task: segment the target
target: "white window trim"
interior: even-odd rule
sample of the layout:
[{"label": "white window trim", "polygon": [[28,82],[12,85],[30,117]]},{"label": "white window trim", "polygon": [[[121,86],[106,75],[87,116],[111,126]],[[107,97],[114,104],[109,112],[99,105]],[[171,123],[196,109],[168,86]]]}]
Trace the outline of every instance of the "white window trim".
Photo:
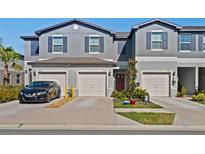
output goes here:
[{"label": "white window trim", "polygon": [[[53,37],[62,37],[63,39],[63,35],[52,35],[52,54],[63,54],[63,47],[61,52],[55,52],[54,49],[53,41]],[[63,45],[62,44],[62,46],[63,46]]]},{"label": "white window trim", "polygon": [[[89,54],[100,54],[100,52],[91,52],[90,49],[90,37],[95,37],[100,38],[100,35],[89,35]],[[99,45],[100,47],[100,43],[99,41]]]},{"label": "white window trim", "polygon": [[[186,34],[181,34],[180,37],[180,50],[179,51],[183,53],[183,52],[186,53],[191,52],[191,48],[190,50],[181,50],[181,35],[186,35]],[[190,41],[190,47],[191,45],[191,39]],[[188,45],[188,42],[184,42],[182,43],[187,43]],[[192,34],[188,34],[187,35],[191,35]]]},{"label": "white window trim", "polygon": [[153,30],[150,32],[163,32],[163,30]]},{"label": "white window trim", "polygon": [[[152,30],[151,33],[151,51],[165,51],[161,48],[162,49],[153,49],[152,46],[152,41],[153,43],[152,37],[152,33],[158,32],[163,33],[163,31],[161,30]],[[163,42],[163,40],[160,41]]]},{"label": "white window trim", "polygon": [[180,52],[184,53],[188,53],[192,51],[190,50],[180,50]]},{"label": "white window trim", "polygon": [[162,49],[151,49],[151,51],[165,51]]}]

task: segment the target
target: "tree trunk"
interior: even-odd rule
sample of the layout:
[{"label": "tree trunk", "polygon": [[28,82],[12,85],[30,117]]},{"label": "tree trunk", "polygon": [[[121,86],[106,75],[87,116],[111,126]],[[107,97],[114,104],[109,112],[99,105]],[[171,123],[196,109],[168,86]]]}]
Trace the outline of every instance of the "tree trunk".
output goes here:
[{"label": "tree trunk", "polygon": [[5,64],[4,70],[3,73],[4,78],[3,79],[3,85],[6,86],[9,84],[9,75],[8,68],[8,64]]}]

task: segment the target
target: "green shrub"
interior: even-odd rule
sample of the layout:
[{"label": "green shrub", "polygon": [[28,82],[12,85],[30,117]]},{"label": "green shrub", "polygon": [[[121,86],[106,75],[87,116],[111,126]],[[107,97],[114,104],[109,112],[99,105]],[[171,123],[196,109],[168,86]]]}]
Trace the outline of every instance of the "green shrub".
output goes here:
[{"label": "green shrub", "polygon": [[121,91],[114,90],[112,93],[111,97],[121,100],[127,100],[128,99],[126,95],[126,91],[123,90]]},{"label": "green shrub", "polygon": [[111,95],[111,97],[116,98],[116,97],[119,92],[120,91],[114,90]]},{"label": "green shrub", "polygon": [[24,85],[19,85],[17,86],[0,86],[0,103],[4,103],[10,101],[18,99],[18,95],[21,90],[22,90],[23,86]]},{"label": "green shrub", "polygon": [[130,95],[129,96],[130,92],[128,91],[123,91],[125,90],[120,91],[114,90],[111,95],[111,97],[121,100],[126,100],[130,98],[131,99],[140,99],[142,100],[146,94],[147,95],[149,96],[149,94],[145,88],[144,90],[141,86],[140,88],[136,88],[133,93],[133,96],[131,97],[129,97]]},{"label": "green shrub", "polygon": [[178,91],[176,96],[179,97],[185,97],[186,96],[188,91],[186,87],[184,86],[179,90],[181,91]]},{"label": "green shrub", "polygon": [[200,92],[196,95],[192,95],[192,100],[197,101],[205,101],[205,93],[204,92]]},{"label": "green shrub", "polygon": [[183,96],[187,95],[188,90],[187,89],[184,85],[181,89],[182,96]]},{"label": "green shrub", "polygon": [[134,96],[135,99],[143,99],[144,97],[144,96],[148,95],[149,97],[149,94],[145,88],[144,90],[141,86],[141,88],[137,88],[135,91]]}]

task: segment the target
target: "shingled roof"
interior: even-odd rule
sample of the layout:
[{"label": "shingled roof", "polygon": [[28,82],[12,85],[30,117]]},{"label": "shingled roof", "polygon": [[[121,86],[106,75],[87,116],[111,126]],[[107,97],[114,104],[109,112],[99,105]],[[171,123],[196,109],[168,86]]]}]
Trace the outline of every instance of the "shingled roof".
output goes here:
[{"label": "shingled roof", "polygon": [[116,63],[116,62],[105,60],[99,58],[93,57],[57,57],[53,58],[45,60],[41,60],[30,62],[28,62],[29,65],[36,64],[66,64],[83,65],[115,65]]},{"label": "shingled roof", "polygon": [[106,32],[110,34],[114,34],[115,33],[111,30],[107,28],[102,27],[88,22],[77,19],[72,19],[58,24],[56,24],[52,26],[45,28],[35,31],[35,34],[39,36],[40,35],[43,33],[59,28],[75,23],[86,25],[90,27],[95,28],[102,31]]},{"label": "shingled roof", "polygon": [[117,39],[127,39],[129,36],[130,32],[116,32],[115,37]]}]

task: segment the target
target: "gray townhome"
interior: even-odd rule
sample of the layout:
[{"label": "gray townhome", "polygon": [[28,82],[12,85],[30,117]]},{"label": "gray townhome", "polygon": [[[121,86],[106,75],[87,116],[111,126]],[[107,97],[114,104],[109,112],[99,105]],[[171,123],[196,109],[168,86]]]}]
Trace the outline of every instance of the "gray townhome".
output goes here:
[{"label": "gray townhome", "polygon": [[[9,70],[9,85],[17,85],[24,84],[24,73],[23,69],[22,71],[17,71],[11,68],[11,64],[10,63]],[[4,64],[1,60],[0,63],[0,85],[3,85],[3,80],[4,76],[3,75],[4,68]],[[22,65],[23,67],[24,65],[24,56],[20,54],[20,59],[18,63]]]},{"label": "gray townhome", "polygon": [[25,84],[38,80],[55,80],[61,87],[63,96],[65,87],[69,87],[74,86],[76,96],[110,96],[114,89],[121,90],[126,89],[128,84],[127,74],[128,62],[128,58],[135,58],[138,62],[136,66],[138,71],[137,74],[137,84],[148,90],[151,96],[175,96],[179,87],[186,86],[190,95],[196,90],[201,90],[205,89],[205,26],[181,26],[159,19],[157,19],[133,26],[130,32],[118,32],[76,19],[71,20],[36,31],[35,35],[27,36],[20,36],[24,40],[25,52]]}]

